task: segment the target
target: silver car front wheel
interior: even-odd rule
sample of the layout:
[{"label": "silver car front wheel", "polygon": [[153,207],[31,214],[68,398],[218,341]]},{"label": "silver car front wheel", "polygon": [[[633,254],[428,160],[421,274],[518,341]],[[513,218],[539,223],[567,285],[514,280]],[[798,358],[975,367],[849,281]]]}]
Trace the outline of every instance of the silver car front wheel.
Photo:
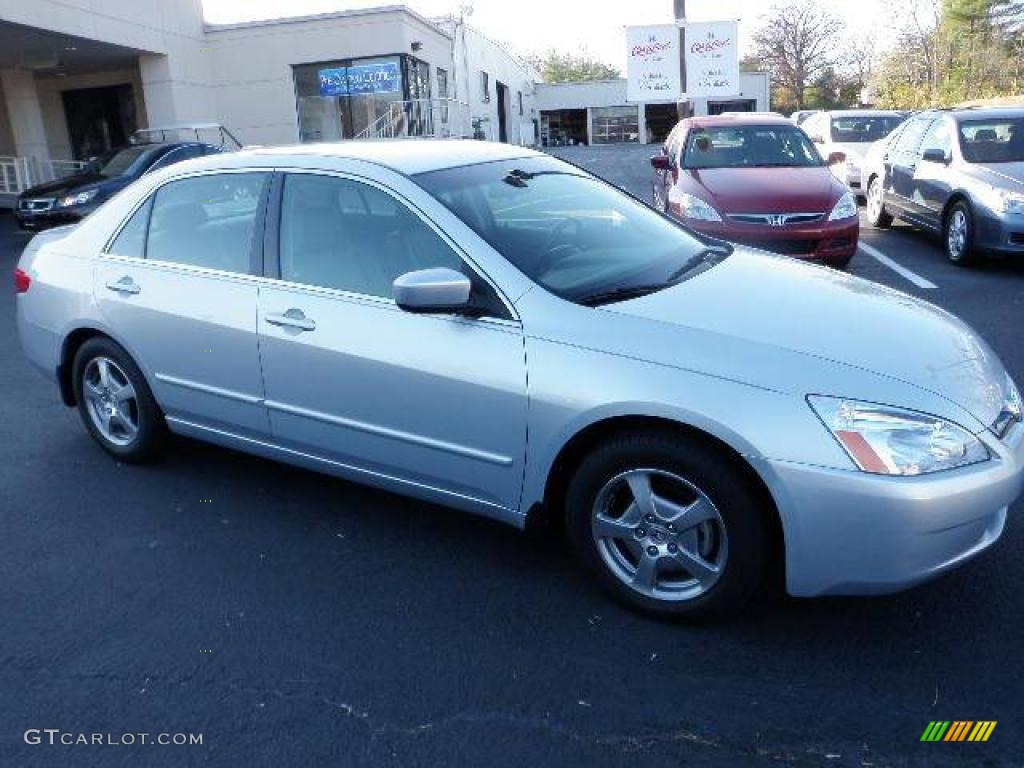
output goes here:
[{"label": "silver car front wheel", "polygon": [[634,469],[612,478],[600,491],[594,505],[592,519],[593,536],[599,552],[610,572],[626,586],[649,598],[674,601],[690,600],[703,594],[714,586],[724,571],[728,557],[728,539],[723,519],[707,494],[685,478],[667,471],[651,469]]},{"label": "silver car front wheel", "polygon": [[611,593],[630,606],[664,617],[704,618],[731,614],[740,609],[761,584],[774,540],[770,520],[777,519],[766,492],[760,491],[743,461],[700,436],[655,428],[608,437],[583,458],[568,482],[564,500],[567,530],[580,563]]}]

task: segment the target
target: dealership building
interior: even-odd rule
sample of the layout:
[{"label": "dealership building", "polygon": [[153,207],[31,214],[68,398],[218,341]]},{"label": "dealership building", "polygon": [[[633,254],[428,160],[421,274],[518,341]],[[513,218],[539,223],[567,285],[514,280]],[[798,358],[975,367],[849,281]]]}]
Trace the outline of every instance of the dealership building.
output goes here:
[{"label": "dealership building", "polygon": [[0,0],[0,204],[9,204],[19,190],[77,169],[89,158],[126,143],[135,129],[193,123],[222,123],[244,144],[280,144],[368,138],[429,137],[471,137],[526,145],[659,140],[682,113],[768,108],[767,75],[742,74],[742,94],[727,102],[626,103],[624,80],[558,85],[537,84],[538,74],[494,41],[459,18],[428,19],[402,5],[224,25],[204,23],[201,0]]},{"label": "dealership building", "polygon": [[691,99],[679,102],[654,100],[635,103],[627,103],[627,82],[624,78],[576,83],[536,84],[536,105],[539,115],[539,139],[543,146],[631,142],[642,143],[661,143],[680,118],[734,111],[769,111],[770,82],[766,72],[740,72],[739,77],[739,93],[722,99]]},{"label": "dealership building", "polygon": [[204,24],[200,0],[0,0],[0,195],[74,168],[76,163],[125,142],[136,128],[193,123],[221,123],[245,144],[272,144],[408,136],[464,136],[536,145],[539,120],[533,103],[537,74],[483,34],[457,18],[427,19],[405,6],[396,5],[310,16],[224,25]]}]

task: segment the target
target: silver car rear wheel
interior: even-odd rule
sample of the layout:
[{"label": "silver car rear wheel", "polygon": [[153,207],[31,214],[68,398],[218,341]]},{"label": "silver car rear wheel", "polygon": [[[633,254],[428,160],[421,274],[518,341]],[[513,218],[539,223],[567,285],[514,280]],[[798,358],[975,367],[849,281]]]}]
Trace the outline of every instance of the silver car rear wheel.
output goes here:
[{"label": "silver car rear wheel", "polygon": [[110,358],[101,356],[91,359],[85,367],[82,380],[82,391],[86,404],[87,412],[93,424],[102,437],[117,446],[128,446],[137,438],[139,431],[139,407],[135,390],[127,374]]},{"label": "silver car rear wheel", "polygon": [[627,587],[648,598],[675,602],[692,600],[704,594],[716,584],[724,571],[728,560],[728,538],[724,520],[707,494],[687,479],[668,471],[653,469],[635,469],[613,477],[598,493],[592,513],[592,532],[597,549],[608,570]]},{"label": "silver car rear wheel", "polygon": [[166,436],[166,426],[163,414],[155,401],[144,376],[136,363],[124,349],[107,337],[98,336],[86,340],[75,352],[71,366],[71,383],[78,410],[85,427],[100,446],[121,461],[135,463],[146,461],[156,455]]}]

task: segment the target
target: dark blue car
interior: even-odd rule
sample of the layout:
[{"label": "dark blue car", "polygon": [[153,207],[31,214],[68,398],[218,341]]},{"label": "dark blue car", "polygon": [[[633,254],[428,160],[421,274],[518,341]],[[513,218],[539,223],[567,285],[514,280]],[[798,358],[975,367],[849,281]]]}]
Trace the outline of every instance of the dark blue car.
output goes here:
[{"label": "dark blue car", "polygon": [[221,147],[198,141],[181,141],[138,144],[124,148],[93,163],[82,173],[66,177],[30,188],[21,193],[17,199],[14,213],[19,226],[23,229],[35,231],[58,225],[77,222],[119,191],[145,174],[181,161],[224,151]]}]

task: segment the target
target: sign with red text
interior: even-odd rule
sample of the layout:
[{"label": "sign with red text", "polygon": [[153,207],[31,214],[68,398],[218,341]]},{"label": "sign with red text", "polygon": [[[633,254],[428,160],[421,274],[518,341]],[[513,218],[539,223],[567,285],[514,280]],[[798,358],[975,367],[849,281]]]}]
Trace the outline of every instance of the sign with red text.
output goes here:
[{"label": "sign with red text", "polygon": [[627,102],[674,101],[682,96],[681,78],[680,29],[674,24],[626,27],[627,51]]},{"label": "sign with red text", "polygon": [[736,21],[688,22],[685,27],[685,62],[687,95],[692,98],[715,98],[740,95],[739,70],[738,25]]}]

